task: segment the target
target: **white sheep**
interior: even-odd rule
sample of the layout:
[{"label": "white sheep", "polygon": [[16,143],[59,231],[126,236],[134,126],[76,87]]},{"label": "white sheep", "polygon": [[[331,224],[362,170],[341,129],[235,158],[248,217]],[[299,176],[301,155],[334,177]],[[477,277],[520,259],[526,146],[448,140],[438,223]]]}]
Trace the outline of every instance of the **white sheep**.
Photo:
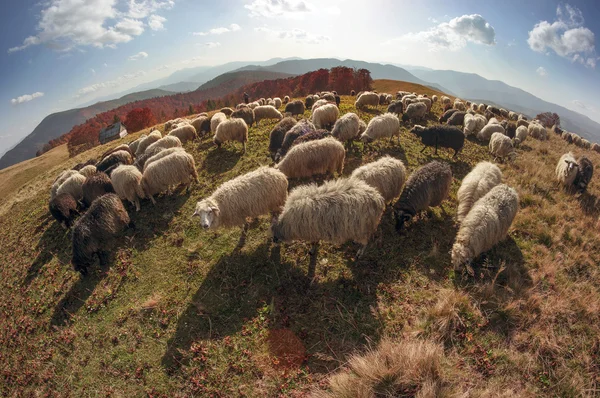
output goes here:
[{"label": "white sheep", "polygon": [[450,98],[446,96],[442,96],[441,99],[441,104],[444,105],[449,104],[451,103],[451,99]]},{"label": "white sheep", "polygon": [[275,107],[268,105],[262,105],[254,108],[254,112],[256,125],[258,125],[261,120],[266,119],[272,119],[281,120],[283,116]]},{"label": "white sheep", "polygon": [[339,141],[332,137],[305,142],[292,147],[277,165],[276,168],[282,172],[289,178],[295,178],[310,177],[314,175],[337,172],[341,175],[344,166],[345,154],[345,150],[343,145]]},{"label": "white sheep", "polygon": [[273,168],[264,166],[228,181],[223,184],[209,197],[197,202],[193,216],[200,217],[200,223],[204,229],[227,228],[237,226],[243,226],[242,235],[240,239],[240,248],[243,244],[248,226],[247,218],[255,218],[270,213],[274,215],[280,213],[287,199],[288,180],[284,174]]},{"label": "white sheep", "polygon": [[408,104],[405,108],[402,118],[403,122],[412,121],[418,121],[423,120],[427,112],[427,108],[426,104],[419,102]]},{"label": "white sheep", "polygon": [[182,143],[179,138],[175,136],[168,135],[149,145],[145,152],[151,152],[157,148],[161,148],[166,149],[176,147],[182,147]]},{"label": "white sheep", "polygon": [[427,113],[429,113],[431,109],[432,105],[432,103],[431,99],[424,97],[420,97],[416,99],[418,100],[416,101],[424,103],[427,107]]},{"label": "white sheep", "polygon": [[140,206],[139,199],[145,198],[144,192],[141,186],[142,174],[137,167],[130,165],[121,165],[112,172],[110,179],[116,194],[122,199],[124,199],[135,205],[136,211],[140,211]]},{"label": "white sheep", "polygon": [[525,126],[518,126],[516,130],[514,141],[514,145],[517,146],[519,145],[527,139],[528,135],[528,128]]},{"label": "white sheep", "polygon": [[327,104],[319,107],[312,112],[311,119],[317,129],[322,129],[327,128],[333,125],[336,121],[339,115],[339,111],[338,107],[334,104]]},{"label": "white sheep", "polygon": [[498,243],[505,238],[518,210],[518,196],[515,190],[502,183],[491,189],[487,194],[477,201],[462,222],[451,252],[452,263],[456,269],[465,263],[470,274],[474,274],[470,264],[480,254],[491,249]]},{"label": "white sheep", "polygon": [[457,99],[454,101],[453,108],[458,110],[459,111],[466,111],[466,108],[465,103],[458,99]]},{"label": "white sheep", "polygon": [[92,165],[88,165],[79,170],[79,173],[85,176],[86,177],[88,177],[96,173],[97,171],[96,166]]},{"label": "white sheep", "polygon": [[375,161],[364,165],[354,170],[350,177],[359,179],[365,182],[369,185],[377,189],[384,199],[386,203],[390,203],[400,195],[403,186],[406,181],[407,175],[406,169],[402,161],[389,156],[385,156]]},{"label": "white sheep", "polygon": [[194,180],[198,183],[198,177],[193,156],[183,151],[178,151],[152,163],[144,170],[141,183],[145,196],[150,198],[153,204],[156,204],[153,195],[166,191],[170,192],[171,187],[181,184],[185,184],[189,190],[190,183]]},{"label": "white sheep", "polygon": [[342,142],[350,142],[355,139],[359,136],[360,129],[360,125],[361,119],[354,113],[349,112],[345,114],[336,121],[332,129],[332,135],[337,139]]},{"label": "white sheep", "polygon": [[[365,143],[368,143],[378,139],[390,137],[390,142],[394,136],[398,136],[398,141],[400,137],[400,123],[398,117],[391,113],[386,113],[382,115],[376,116],[370,120],[364,133],[360,136],[360,140]],[[425,104],[418,103],[424,108],[426,108]]]},{"label": "white sheep", "polygon": [[438,97],[437,95],[433,95],[432,98],[431,97],[433,103],[436,103],[438,101]]},{"label": "white sheep", "polygon": [[538,139],[543,141],[547,139],[547,132],[545,128],[541,125],[537,123],[533,122],[529,124],[528,131],[529,136],[530,136],[535,139]]},{"label": "white sheep", "polygon": [[343,178],[326,182],[320,186],[313,184],[298,187],[291,191],[280,216],[272,225],[273,240],[276,243],[300,240],[312,243],[308,275],[310,279],[314,277],[318,247],[320,241],[324,241],[339,245],[351,240],[363,245],[357,254],[357,258],[363,254],[370,238],[376,230],[378,226],[385,208],[384,200],[377,190],[364,182],[357,179],[347,179]]},{"label": "white sheep", "polygon": [[179,139],[181,143],[185,143],[189,141],[193,141],[197,136],[197,132],[195,127],[191,124],[185,123],[178,126],[169,132],[168,136],[175,137]]},{"label": "white sheep", "polygon": [[233,118],[224,121],[219,124],[213,139],[214,144],[220,147],[223,142],[230,141],[235,141],[243,143],[243,154],[246,150],[246,143],[248,140],[248,127],[245,121],[240,118]]},{"label": "white sheep", "polygon": [[148,146],[162,138],[162,134],[157,130],[153,130],[148,136],[143,138],[139,143],[136,149],[136,158],[144,153]]},{"label": "white sheep", "polygon": [[217,128],[220,123],[226,120],[227,120],[227,118],[225,114],[221,112],[217,112],[212,116],[210,124],[211,128],[211,133],[215,135]]},{"label": "white sheep", "polygon": [[59,187],[56,192],[56,196],[63,194],[63,193],[70,194],[76,201],[80,201],[83,197],[83,192],[82,187],[86,179],[87,178],[78,172],[77,172],[65,180]]},{"label": "white sheep", "polygon": [[457,215],[457,221],[461,223],[473,206],[475,202],[486,194],[494,187],[498,185],[502,182],[502,173],[498,166],[490,162],[479,162],[470,173],[465,176],[457,193],[458,206]]},{"label": "white sheep", "polygon": [[477,135],[477,139],[481,141],[488,142],[491,138],[492,135],[497,132],[500,133],[505,134],[505,130],[500,124],[490,123],[492,124],[489,123],[481,129]]},{"label": "white sheep", "polygon": [[137,138],[139,139],[134,140],[133,142],[129,143],[129,147],[132,153],[135,154],[137,150],[139,144],[143,138],[147,137],[146,133],[141,135]]},{"label": "white sheep", "polygon": [[571,152],[563,154],[559,160],[556,167],[555,172],[558,184],[564,187],[568,188],[572,187],[576,177],[578,173],[578,165],[576,160]]},{"label": "white sheep", "polygon": [[76,174],[80,174],[78,171],[74,170],[66,170],[59,174],[59,175],[55,180],[51,188],[51,193],[50,198],[53,199],[57,196],[57,192],[59,188],[67,179]]},{"label": "white sheep", "polygon": [[508,156],[510,160],[514,160],[516,154],[514,150],[513,144],[511,139],[502,133],[497,132],[492,134],[489,144],[489,150],[492,155],[494,155],[495,159],[499,159],[501,160]]},{"label": "white sheep", "polygon": [[281,98],[277,97],[273,98],[273,100],[275,108],[279,109],[281,107],[282,103],[282,102]]},{"label": "white sheep", "polygon": [[361,110],[365,109],[369,106],[377,107],[379,104],[379,95],[375,93],[371,92],[364,92],[359,96],[355,102],[355,105],[356,109]]},{"label": "white sheep", "polygon": [[[143,165],[141,172],[143,173],[143,172],[148,166],[150,164],[169,155],[178,151],[182,151],[185,152],[185,149],[181,147],[172,147],[174,148],[162,149],[153,155],[146,159],[146,160]],[[147,153],[150,154],[150,152]]]}]

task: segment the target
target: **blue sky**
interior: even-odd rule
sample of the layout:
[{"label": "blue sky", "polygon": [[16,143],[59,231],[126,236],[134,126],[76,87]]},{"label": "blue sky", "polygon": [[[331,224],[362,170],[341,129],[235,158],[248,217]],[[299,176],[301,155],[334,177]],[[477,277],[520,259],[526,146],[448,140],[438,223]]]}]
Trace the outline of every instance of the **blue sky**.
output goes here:
[{"label": "blue sky", "polygon": [[534,0],[481,1],[435,0],[411,1],[391,0],[219,0],[23,0],[5,2],[0,19],[0,116],[5,123],[0,135],[0,154],[26,136],[49,113],[68,109],[168,75],[181,68],[205,65],[216,65],[230,61],[257,61],[277,57],[334,57],[407,64],[477,73],[487,78],[500,80],[600,121],[600,51],[596,47],[595,34],[600,32],[600,4],[596,0],[563,2]]}]

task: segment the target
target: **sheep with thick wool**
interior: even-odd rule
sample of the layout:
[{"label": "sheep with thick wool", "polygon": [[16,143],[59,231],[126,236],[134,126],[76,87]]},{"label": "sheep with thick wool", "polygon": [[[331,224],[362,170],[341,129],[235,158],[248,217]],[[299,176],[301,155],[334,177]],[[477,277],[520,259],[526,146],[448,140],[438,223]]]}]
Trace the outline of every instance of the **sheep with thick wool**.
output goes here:
[{"label": "sheep with thick wool", "polygon": [[304,135],[309,134],[316,131],[316,127],[307,119],[303,119],[291,127],[285,134],[279,149],[276,152],[274,159],[277,162],[286,155],[289,150],[292,146],[293,142],[298,138]]},{"label": "sheep with thick wool", "polygon": [[270,167],[264,166],[228,181],[223,184],[209,197],[197,202],[193,216],[199,217],[201,226],[205,229],[229,228],[242,225],[242,233],[239,246],[243,245],[248,225],[248,218],[254,218],[271,213],[273,215],[280,213],[287,199],[288,180],[282,172]]},{"label": "sheep with thick wool", "polygon": [[377,229],[385,208],[385,201],[376,189],[356,178],[340,179],[329,181],[320,186],[313,184],[300,186],[292,190],[288,197],[282,212],[272,226],[273,239],[275,243],[288,242],[299,240],[312,243],[308,277],[312,279],[314,277],[318,247],[320,241],[328,242],[339,245],[351,240],[363,245],[356,256],[363,254],[371,237]]},{"label": "sheep with thick wool", "polygon": [[425,103],[420,102],[412,103],[405,107],[405,110],[402,119],[404,122],[411,121],[418,121],[423,120],[427,112],[427,107]]},{"label": "sheep with thick wool", "polygon": [[[163,139],[168,137],[172,137],[180,139],[180,144],[185,142],[192,141],[197,138],[197,134],[196,129],[193,125],[189,124],[184,124],[170,131],[167,137],[163,137]],[[177,146],[173,145],[171,146]]]},{"label": "sheep with thick wool", "polygon": [[250,127],[254,124],[254,120],[255,118],[253,109],[247,108],[248,107],[240,109],[239,109],[235,111],[231,114],[231,118],[239,118],[243,120]]},{"label": "sheep with thick wool", "polygon": [[158,130],[154,130],[147,136],[142,139],[137,146],[136,153],[136,158],[144,153],[148,146],[162,138],[162,134]]},{"label": "sheep with thick wool", "polygon": [[300,100],[293,100],[295,101],[288,102],[285,107],[284,113],[288,114],[288,113],[292,115],[290,116],[303,115],[305,112],[305,104]]},{"label": "sheep with thick wool", "polygon": [[520,126],[516,129],[514,141],[514,145],[517,146],[519,145],[527,139],[528,135],[528,131],[527,127],[523,126]]},{"label": "sheep with thick wool", "polygon": [[291,147],[302,144],[302,143],[317,140],[323,139],[332,136],[330,131],[323,129],[318,129],[314,131],[307,134],[302,135],[295,139],[291,145]]},{"label": "sheep with thick wool", "polygon": [[75,218],[79,213],[77,210],[77,202],[70,194],[64,193],[57,196],[50,200],[49,205],[49,210],[51,214],[59,224],[63,225],[63,223],[66,228],[70,228]]},{"label": "sheep with thick wool", "polygon": [[451,168],[448,164],[437,161],[433,161],[421,167],[411,174],[407,181],[400,197],[394,205],[394,210],[396,222],[396,229],[399,233],[403,228],[405,223],[410,220],[419,212],[426,210],[430,207],[435,207],[440,205],[448,197],[453,179]]},{"label": "sheep with thick wool", "polygon": [[283,115],[275,107],[268,105],[265,105],[254,108],[255,121],[258,126],[261,120],[270,119],[274,119],[279,120],[283,119]]},{"label": "sheep with thick wool", "polygon": [[396,114],[398,116],[403,113],[404,106],[403,105],[402,101],[397,100],[391,102],[387,109],[387,112]]},{"label": "sheep with thick wool", "polygon": [[225,114],[221,112],[217,112],[212,116],[210,120],[212,121],[210,122],[211,128],[211,132],[213,135],[217,133],[216,132],[218,125],[226,120],[227,120],[227,118]]},{"label": "sheep with thick wool", "polygon": [[319,99],[312,105],[311,109],[311,113],[315,111],[317,109],[325,105],[330,104],[332,103],[325,99]]},{"label": "sheep with thick wool", "polygon": [[171,187],[181,184],[186,185],[188,189],[192,181],[199,182],[194,160],[193,156],[183,151],[179,151],[152,163],[144,170],[141,183],[145,196],[150,198],[153,204],[156,203],[152,195],[158,194],[165,191],[170,192]]},{"label": "sheep with thick wool", "polygon": [[109,150],[108,150],[103,153],[100,159],[103,159],[115,152],[120,151],[122,150],[128,152],[133,158],[134,154],[128,144],[121,144]]},{"label": "sheep with thick wool", "polygon": [[436,103],[438,100],[438,96],[436,95],[432,95],[432,99],[431,97],[433,103]]},{"label": "sheep with thick wool", "polygon": [[82,187],[85,181],[86,181],[86,177],[77,172],[65,180],[58,188],[56,192],[56,196],[66,193],[72,196],[76,201],[80,201],[83,197]]},{"label": "sheep with thick wool", "polygon": [[79,170],[79,173],[85,176],[86,177],[88,177],[96,173],[97,171],[96,166],[94,165],[88,165]]},{"label": "sheep with thick wool", "polygon": [[344,166],[345,152],[343,145],[333,137],[308,142],[292,147],[282,160],[277,164],[276,168],[282,172],[289,178],[295,178],[310,177],[314,175],[329,173],[333,174],[336,172],[341,175]]},{"label": "sheep with thick wool", "polygon": [[60,186],[69,178],[74,175],[79,174],[80,174],[78,171],[74,170],[65,170],[59,174],[53,183],[51,187],[51,191],[50,198],[53,199],[57,194],[57,192]]},{"label": "sheep with thick wool", "polygon": [[332,135],[341,142],[350,143],[358,137],[360,133],[360,123],[361,121],[357,114],[349,112],[345,114],[336,121],[332,129]]},{"label": "sheep with thick wool", "polygon": [[339,116],[339,111],[338,107],[334,104],[326,104],[316,109],[312,112],[311,119],[317,129],[330,129],[335,123]]},{"label": "sheep with thick wool", "polygon": [[286,96],[284,96],[283,100],[283,104],[286,104],[290,102],[290,98],[287,94]]},{"label": "sheep with thick wool", "polygon": [[541,125],[537,123],[531,123],[529,124],[528,131],[529,136],[530,136],[535,139],[538,139],[543,141],[547,139],[547,132],[545,128]]},{"label": "sheep with thick wool", "polygon": [[496,132],[492,134],[489,144],[489,152],[493,155],[495,160],[499,159],[502,160],[507,157],[514,159],[516,155],[513,144],[512,140],[507,136],[501,133]]},{"label": "sheep with thick wool", "polygon": [[504,135],[505,131],[505,129],[499,124],[494,124],[496,123],[489,124],[489,123],[481,129],[477,134],[477,139],[484,142],[489,142],[489,141],[494,133],[500,133]]},{"label": "sheep with thick wool", "polygon": [[451,251],[452,264],[457,268],[462,265],[466,265],[469,272],[474,274],[470,264],[476,257],[492,248],[506,237],[509,229],[518,211],[518,196],[515,190],[501,183],[493,188],[475,203],[462,222]]},{"label": "sheep with thick wool", "polygon": [[425,127],[416,124],[410,131],[422,140],[424,147],[421,152],[422,152],[429,146],[435,147],[435,153],[437,156],[438,147],[454,149],[454,153],[453,157],[456,158],[464,146],[465,136],[457,127],[445,125],[437,125]]},{"label": "sheep with thick wool", "polygon": [[439,122],[442,123],[446,123],[451,116],[456,112],[458,112],[458,110],[456,109],[450,109],[446,111],[445,111],[439,119]]},{"label": "sheep with thick wool", "polygon": [[135,205],[136,211],[140,211],[140,204],[139,200],[145,198],[145,195],[141,185],[142,174],[135,166],[121,165],[114,170],[111,176],[112,185],[116,194],[123,200],[128,200],[131,204]]},{"label": "sheep with thick wool", "polygon": [[442,105],[451,104],[451,100],[450,98],[446,96],[442,96],[441,99],[441,103]]},{"label": "sheep with thick wool", "polygon": [[110,252],[114,250],[114,243],[118,234],[124,230],[131,222],[128,214],[118,196],[114,194],[108,194],[102,196],[94,201],[88,211],[75,223],[72,233],[72,264],[75,270],[79,272],[83,275],[87,275],[88,267],[92,265],[94,261],[94,255],[97,255],[103,267],[107,264]]},{"label": "sheep with thick wool", "polygon": [[277,152],[281,147],[286,134],[291,128],[295,126],[297,122],[295,118],[291,117],[286,117],[278,122],[270,133],[269,138],[269,151],[273,160],[275,159]]},{"label": "sheep with thick wool", "polygon": [[277,97],[276,97],[272,99],[274,100],[273,101],[275,105],[275,108],[279,109],[281,107],[282,103],[282,102],[281,98]]},{"label": "sheep with thick wool", "polygon": [[466,111],[466,107],[465,103],[458,99],[457,98],[454,102],[453,107],[454,108],[460,111],[464,112]]},{"label": "sheep with thick wool", "polygon": [[468,136],[476,134],[487,124],[487,121],[483,115],[475,114],[477,115],[470,114],[466,114],[464,118],[464,127],[463,131],[465,136]]},{"label": "sheep with thick wool", "polygon": [[[182,147],[182,141],[176,136],[167,135],[149,146],[145,151],[153,151],[157,148],[169,149],[175,147]],[[171,132],[179,130],[176,129]]]},{"label": "sheep with thick wool", "polygon": [[105,172],[112,167],[119,164],[133,164],[133,158],[129,152],[125,151],[118,151],[111,154],[99,162],[96,166],[97,171],[101,172]]},{"label": "sheep with thick wool", "polygon": [[577,168],[578,170],[577,175],[573,184],[578,192],[581,193],[585,192],[593,176],[593,169],[594,171],[593,163],[586,156],[582,156],[577,159]]},{"label": "sheep with thick wool", "polygon": [[233,113],[233,109],[229,107],[224,107],[219,110],[219,112],[225,113],[224,114],[229,117]]},{"label": "sheep with thick wool", "polygon": [[431,109],[433,103],[432,103],[431,99],[424,97],[421,97],[417,98],[417,101],[426,104],[427,108],[427,113],[429,113]]},{"label": "sheep with thick wool", "polygon": [[578,166],[577,162],[575,158],[571,152],[562,155],[557,164],[555,171],[556,177],[558,184],[566,188],[571,188],[573,185],[578,173]]},{"label": "sheep with thick wool", "polygon": [[83,199],[82,201],[85,205],[85,206],[89,207],[93,201],[99,197],[108,193],[113,193],[115,192],[110,179],[106,173],[102,172],[98,172],[88,177],[87,177],[82,185],[82,195]]},{"label": "sheep with thick wool", "polygon": [[197,135],[202,137],[205,134],[210,132],[210,118],[206,116],[198,116],[198,117],[194,119],[191,123],[194,128],[196,129]]},{"label": "sheep with thick wool", "polygon": [[135,154],[137,153],[137,149],[139,145],[139,144],[143,139],[147,137],[147,135],[146,134],[142,134],[135,140],[130,143],[129,142],[129,147],[132,153]]},{"label": "sheep with thick wool", "polygon": [[389,204],[400,195],[403,186],[407,178],[407,173],[406,168],[401,160],[386,155],[376,161],[364,165],[354,170],[349,178],[360,179],[377,190],[382,196],[385,202]]},{"label": "sheep with thick wool", "polygon": [[143,156],[147,154],[151,156],[144,160],[144,163],[139,167],[135,165],[142,174],[144,170],[152,163],[163,158],[172,154],[179,151],[185,152],[185,149],[181,147],[174,147],[166,149],[162,148],[158,148],[154,151],[147,151]]},{"label": "sheep with thick wool", "polygon": [[220,148],[221,144],[228,141],[236,141],[242,143],[243,147],[242,153],[245,153],[246,149],[246,143],[248,140],[248,127],[244,120],[239,118],[233,118],[224,121],[219,124],[217,128],[216,133],[213,138],[213,141],[215,145]]},{"label": "sheep with thick wool", "polygon": [[357,110],[365,110],[369,105],[376,108],[379,104],[379,98],[378,94],[371,92],[364,92],[359,96],[355,102],[355,106]]},{"label": "sheep with thick wool", "polygon": [[462,111],[459,111],[455,112],[449,117],[447,121],[447,125],[454,126],[460,126],[464,125],[464,120],[466,113],[467,112]]},{"label": "sheep with thick wool", "polygon": [[385,113],[385,114],[376,116],[369,121],[367,128],[360,137],[360,140],[365,143],[369,143],[377,139],[390,138],[390,142],[394,136],[398,136],[398,141],[400,137],[400,122],[397,116],[391,113]]},{"label": "sheep with thick wool", "polygon": [[458,206],[457,215],[457,221],[461,223],[476,202],[493,188],[502,182],[502,173],[498,166],[490,162],[480,162],[465,176],[457,193]]}]

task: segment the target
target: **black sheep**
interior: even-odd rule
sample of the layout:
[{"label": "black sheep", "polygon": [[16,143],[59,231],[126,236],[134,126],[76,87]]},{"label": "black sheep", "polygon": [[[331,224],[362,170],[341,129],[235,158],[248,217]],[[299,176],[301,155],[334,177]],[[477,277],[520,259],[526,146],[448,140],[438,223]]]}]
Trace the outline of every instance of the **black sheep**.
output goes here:
[{"label": "black sheep", "polygon": [[109,177],[106,173],[102,172],[96,172],[90,176],[86,178],[86,179],[82,186],[83,198],[83,202],[86,207],[89,207],[95,199],[99,197],[108,193],[113,193],[115,192],[111,181]]},{"label": "black sheep", "polygon": [[96,165],[97,161],[94,159],[89,159],[88,161],[81,163],[78,164],[73,167],[72,170],[80,171],[82,169],[86,166],[91,165]]},{"label": "black sheep", "polygon": [[77,210],[77,201],[70,194],[64,193],[59,195],[58,195],[50,201],[49,206],[49,210],[51,214],[56,220],[59,223],[63,224],[68,228],[70,228],[72,224],[74,219],[79,213]]},{"label": "black sheep", "polygon": [[453,126],[463,125],[464,123],[464,118],[466,114],[467,113],[462,111],[459,111],[455,112],[448,118],[447,123],[448,125]]},{"label": "black sheep", "polygon": [[574,185],[577,191],[581,193],[585,192],[589,183],[593,176],[593,165],[591,161],[585,156],[581,156],[577,161],[578,172],[574,181]]},{"label": "black sheep", "polygon": [[441,123],[445,123],[452,115],[454,113],[458,111],[457,109],[450,109],[446,111],[445,111],[438,121]]},{"label": "black sheep", "polygon": [[286,155],[289,150],[294,142],[297,138],[315,131],[315,126],[311,122],[306,119],[303,119],[286,132],[284,137],[280,148],[278,149],[274,160],[277,162]]},{"label": "black sheep", "polygon": [[96,165],[97,171],[106,172],[110,168],[116,165],[123,164],[129,165],[133,163],[133,159],[129,152],[119,151],[109,155],[109,156],[103,159]]},{"label": "black sheep", "polygon": [[516,134],[517,125],[513,122],[508,122],[505,128],[505,135],[512,139],[515,138]]},{"label": "black sheep", "polygon": [[72,233],[72,262],[74,269],[83,275],[87,275],[87,268],[93,264],[94,260],[94,255],[97,255],[102,266],[107,264],[110,251],[114,250],[114,242],[118,234],[124,230],[131,222],[127,212],[118,196],[114,194],[108,194],[98,198],[94,201],[89,209],[74,225]]},{"label": "black sheep", "polygon": [[322,139],[331,136],[331,132],[327,130],[323,129],[319,129],[300,136],[295,139],[290,147],[290,148],[302,143],[310,141]]},{"label": "black sheep", "polygon": [[313,96],[312,95],[308,95],[305,100],[305,108],[312,108],[313,105],[315,101]]},{"label": "black sheep", "polygon": [[284,114],[285,113],[289,113],[293,116],[299,115],[303,115],[305,111],[305,104],[300,100],[295,100],[290,102],[285,106]]},{"label": "black sheep", "polygon": [[341,101],[341,97],[339,95],[335,94],[335,100],[336,106],[340,107],[339,106]]},{"label": "black sheep", "polygon": [[[147,160],[161,151],[165,148],[157,147],[149,151],[147,151],[138,157],[137,157],[135,163],[134,161],[134,166],[136,166],[140,172],[143,172],[144,167]],[[106,174],[110,175],[111,174],[107,172]],[[114,170],[114,168],[110,170],[110,171]],[[210,127],[209,130],[210,132]]]},{"label": "black sheep", "polygon": [[276,153],[280,149],[285,136],[288,131],[298,123],[293,117],[285,117],[275,125],[273,129],[270,134],[269,140],[270,140],[268,149],[271,154],[271,158],[275,161]]},{"label": "black sheep", "polygon": [[399,115],[402,113],[403,113],[403,104],[401,100],[397,100],[391,102],[387,109],[387,112],[392,113]]},{"label": "black sheep", "polygon": [[351,90],[350,94],[351,96],[355,96],[356,94],[355,90]]},{"label": "black sheep", "polygon": [[428,127],[424,127],[417,125],[410,131],[421,138],[421,142],[425,145],[421,152],[422,152],[429,146],[435,147],[435,154],[437,155],[438,147],[454,149],[455,151],[453,158],[456,158],[463,147],[465,138],[461,130],[453,126],[443,125],[439,125]]}]

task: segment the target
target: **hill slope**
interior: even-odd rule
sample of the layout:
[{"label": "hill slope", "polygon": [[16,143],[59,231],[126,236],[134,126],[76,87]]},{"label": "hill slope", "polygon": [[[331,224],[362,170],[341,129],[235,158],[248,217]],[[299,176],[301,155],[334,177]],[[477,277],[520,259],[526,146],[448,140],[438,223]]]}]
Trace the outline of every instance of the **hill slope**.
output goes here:
[{"label": "hill slope", "polygon": [[206,90],[221,86],[222,87],[226,87],[228,92],[232,92],[239,88],[252,83],[268,80],[282,79],[294,76],[292,74],[260,70],[256,71],[252,70],[241,71],[225,73],[201,85],[197,90]]},{"label": "hill slope", "polygon": [[533,116],[545,112],[555,112],[561,117],[561,124],[563,128],[577,133],[592,141],[600,141],[600,125],[586,116],[570,110],[562,106],[545,101],[521,89],[510,86],[500,81],[488,80],[476,74],[458,72],[449,70],[412,70],[413,74],[423,79],[436,82],[449,89],[458,96],[467,99],[485,99],[501,105],[506,108]]},{"label": "hill slope", "polygon": [[[226,144],[217,150],[208,135],[185,146],[196,160],[200,182],[190,190],[157,197],[156,207],[144,200],[140,213],[127,206],[137,228],[118,241],[109,268],[94,266],[83,280],[70,269],[70,236],[50,218],[46,205],[50,186],[58,172],[120,143],[116,141],[43,169],[18,191],[31,190],[29,195],[0,209],[0,367],[0,396],[83,396],[98,395],[299,397],[326,386],[325,378],[342,367],[353,352],[362,352],[386,336],[401,342],[415,336],[434,343],[443,357],[408,358],[425,366],[441,385],[428,385],[430,394],[433,388],[451,389],[458,396],[582,396],[594,391],[600,376],[598,368],[598,337],[600,333],[600,238],[596,226],[600,186],[596,177],[586,195],[574,196],[554,187],[554,166],[564,151],[588,155],[598,168],[600,155],[567,145],[553,134],[547,142],[528,140],[520,147],[515,163],[500,164],[506,183],[518,190],[521,208],[506,240],[474,262],[475,277],[462,276],[451,268],[449,252],[458,229],[455,223],[456,193],[463,177],[481,160],[490,160],[486,145],[468,139],[457,161],[446,150],[421,152],[422,144],[402,126],[401,142],[382,140],[346,153],[344,177],[357,167],[387,154],[403,160],[409,172],[434,159],[450,163],[454,176],[450,198],[443,205],[413,219],[402,236],[396,233],[390,210],[383,216],[379,230],[362,259],[354,259],[358,244],[321,245],[316,277],[309,289],[305,288],[309,244],[302,241],[283,245],[279,254],[271,248],[268,215],[252,223],[245,246],[236,250],[240,228],[205,232],[191,216],[196,202],[210,195],[221,183],[269,163],[268,136],[275,123],[266,121],[250,129],[247,153],[241,156],[239,144]],[[420,390],[419,379],[400,391],[380,391],[380,396],[415,396]],[[341,113],[355,112],[352,97],[342,96]],[[365,122],[381,112],[381,108],[359,113]],[[384,390],[394,381],[384,373],[378,387]],[[437,103],[425,123],[432,123],[441,111]],[[313,180],[291,181],[291,187]]]},{"label": "hill slope", "polygon": [[36,151],[43,147],[43,145],[69,131],[75,126],[84,122],[99,113],[105,112],[131,102],[173,94],[172,92],[154,89],[125,95],[118,99],[97,103],[83,108],[79,108],[51,114],[43,119],[41,123],[27,136],[13,148],[5,153],[0,159],[0,169],[7,167],[30,158],[35,157]]}]

